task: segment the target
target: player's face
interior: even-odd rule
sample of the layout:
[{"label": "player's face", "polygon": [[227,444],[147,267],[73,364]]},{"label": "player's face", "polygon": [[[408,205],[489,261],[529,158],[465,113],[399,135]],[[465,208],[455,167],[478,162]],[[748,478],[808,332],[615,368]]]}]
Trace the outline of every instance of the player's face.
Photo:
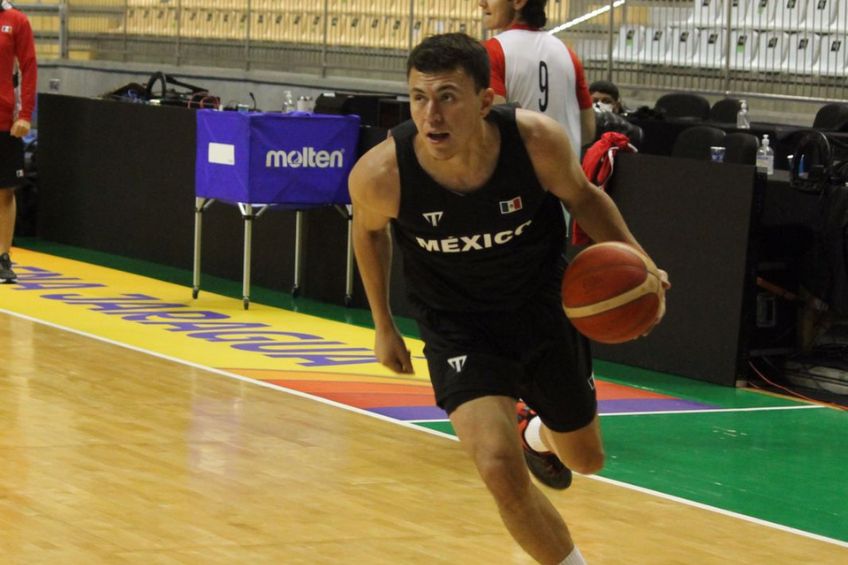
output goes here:
[{"label": "player's face", "polygon": [[483,13],[483,25],[488,30],[498,30],[507,28],[513,21],[516,15],[516,10],[514,6],[514,0],[478,0],[478,5],[481,9]]},{"label": "player's face", "polygon": [[421,145],[434,159],[448,159],[474,141],[473,136],[479,133],[481,121],[488,111],[492,102],[492,89],[477,90],[473,79],[461,67],[450,71],[431,73],[424,73],[413,68],[409,75],[409,89],[411,116],[418,130]]}]

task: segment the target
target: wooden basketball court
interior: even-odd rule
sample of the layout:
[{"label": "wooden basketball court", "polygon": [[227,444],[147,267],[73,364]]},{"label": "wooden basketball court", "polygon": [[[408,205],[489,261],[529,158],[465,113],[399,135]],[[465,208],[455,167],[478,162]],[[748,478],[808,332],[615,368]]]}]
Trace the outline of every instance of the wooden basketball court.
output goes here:
[{"label": "wooden basketball court", "polygon": [[[0,373],[0,455],[0,563],[353,563],[388,564],[444,563],[517,564],[532,562],[509,537],[472,466],[454,440],[281,389],[55,327],[9,311],[16,296],[6,284],[0,291],[0,340],[4,353]],[[848,542],[798,532],[597,479],[576,476],[574,485],[566,492],[546,491],[569,523],[583,554],[591,564],[745,564],[848,563]],[[836,484],[835,497],[846,488]]]}]

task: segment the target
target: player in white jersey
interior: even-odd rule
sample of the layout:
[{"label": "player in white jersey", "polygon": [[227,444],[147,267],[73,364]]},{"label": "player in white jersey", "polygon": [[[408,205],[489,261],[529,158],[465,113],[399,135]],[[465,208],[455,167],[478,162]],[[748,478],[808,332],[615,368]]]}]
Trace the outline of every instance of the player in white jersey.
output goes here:
[{"label": "player in white jersey", "polygon": [[595,118],[582,64],[577,56],[561,40],[542,30],[547,20],[545,13],[546,0],[479,0],[479,5],[483,11],[483,23],[487,30],[503,30],[499,34],[485,41],[484,45],[489,53],[491,72],[491,85],[496,95],[495,102],[513,102],[524,108],[539,111],[555,119],[566,129],[575,151],[579,153],[580,147],[593,141],[595,134]]}]

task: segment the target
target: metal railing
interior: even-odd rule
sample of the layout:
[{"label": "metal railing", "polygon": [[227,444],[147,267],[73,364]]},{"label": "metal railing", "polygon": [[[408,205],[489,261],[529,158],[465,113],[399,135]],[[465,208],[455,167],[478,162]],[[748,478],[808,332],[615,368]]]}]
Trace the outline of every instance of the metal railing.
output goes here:
[{"label": "metal railing", "polygon": [[[407,52],[426,35],[459,30],[481,38],[485,35],[476,2],[463,0],[170,0],[47,0],[18,5],[32,20],[40,59],[125,61],[282,71],[402,80]],[[829,100],[846,98],[848,67],[848,0],[548,0],[549,27],[582,57],[589,79],[608,78],[625,87],[656,90],[690,90],[792,99]]]}]

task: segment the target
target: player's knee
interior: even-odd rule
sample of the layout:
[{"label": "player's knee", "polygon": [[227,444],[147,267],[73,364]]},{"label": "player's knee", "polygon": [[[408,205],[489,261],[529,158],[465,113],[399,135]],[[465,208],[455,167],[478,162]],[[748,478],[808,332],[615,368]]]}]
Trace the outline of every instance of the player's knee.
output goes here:
[{"label": "player's knee", "polygon": [[526,491],[530,483],[529,478],[522,459],[518,459],[505,453],[491,453],[477,458],[476,462],[479,474],[489,490],[495,498],[500,506],[509,506],[519,503],[525,497]]}]

